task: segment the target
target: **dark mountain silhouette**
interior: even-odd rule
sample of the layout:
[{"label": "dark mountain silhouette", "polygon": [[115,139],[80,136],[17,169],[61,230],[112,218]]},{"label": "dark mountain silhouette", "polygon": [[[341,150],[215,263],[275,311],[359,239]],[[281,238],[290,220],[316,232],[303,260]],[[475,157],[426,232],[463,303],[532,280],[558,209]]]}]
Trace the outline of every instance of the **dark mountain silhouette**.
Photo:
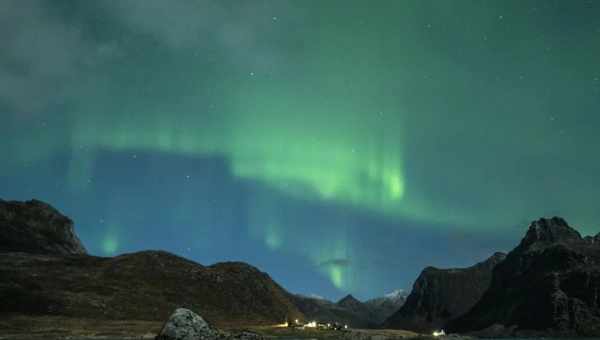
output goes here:
[{"label": "dark mountain silhouette", "polygon": [[348,325],[355,328],[365,328],[373,326],[370,322],[367,316],[358,314],[353,311],[328,300],[300,295],[294,295],[293,298],[296,305],[308,320],[312,320],[323,323],[335,322]]},{"label": "dark mountain silhouette", "polygon": [[86,250],[74,232],[72,221],[52,207],[47,204],[37,200],[33,200],[25,202],[11,201],[4,201],[0,199],[0,252],[17,251],[40,254],[54,254],[58,255],[79,254],[86,254]]},{"label": "dark mountain silhouette", "polygon": [[348,310],[355,311],[365,310],[366,309],[363,303],[355,298],[350,294],[348,294],[337,302],[336,304],[340,307],[344,308]]},{"label": "dark mountain silhouette", "polygon": [[497,253],[486,260],[473,266],[466,268],[440,269],[433,267],[428,267],[423,270],[415,282],[412,291],[401,308],[384,322],[384,327],[389,328],[404,329],[428,333],[445,327],[446,322],[467,312],[481,297],[490,285],[493,268],[504,259],[505,255],[501,253]]},{"label": "dark mountain silhouette", "polygon": [[377,328],[383,321],[400,307],[404,300],[404,296],[395,294],[392,296],[386,296],[370,300],[366,302],[362,302],[350,295],[346,296],[335,303],[325,299],[310,297],[299,295],[294,296],[295,303],[303,314],[309,319],[324,323],[335,322],[342,324],[346,324],[354,328]]},{"label": "dark mountain silhouette", "polygon": [[2,238],[0,261],[0,314],[55,315],[84,318],[143,320],[165,320],[176,307],[186,307],[199,312],[209,320],[216,323],[232,323],[273,324],[283,322],[286,317],[303,318],[302,314],[294,304],[289,294],[266,274],[247,264],[239,262],[229,262],[205,266],[163,251],[145,251],[108,258],[87,255],[73,231],[72,222],[47,204],[37,201],[23,203],[1,201],[0,206],[0,234]]},{"label": "dark mountain silhouette", "polygon": [[450,330],[464,332],[481,330],[480,335],[543,335],[560,336],[565,335],[600,336],[600,235],[584,238],[561,218],[555,217],[550,219],[543,218],[533,222],[519,245],[507,255],[506,259],[494,269],[492,282],[489,289],[480,300],[468,313],[449,324]]}]

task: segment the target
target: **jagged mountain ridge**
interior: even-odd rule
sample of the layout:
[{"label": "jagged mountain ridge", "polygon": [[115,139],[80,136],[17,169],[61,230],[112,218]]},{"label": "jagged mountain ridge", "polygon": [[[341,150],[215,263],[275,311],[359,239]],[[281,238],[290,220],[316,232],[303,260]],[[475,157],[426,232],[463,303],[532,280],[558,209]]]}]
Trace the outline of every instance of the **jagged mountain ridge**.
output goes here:
[{"label": "jagged mountain ridge", "polygon": [[483,330],[482,335],[503,335],[596,336],[600,336],[600,233],[593,237],[589,236],[584,238],[562,218],[555,217],[550,219],[544,218],[532,222],[520,244],[508,254],[505,260],[494,269],[492,281],[488,290],[468,313],[449,324],[450,330],[463,332]]}]

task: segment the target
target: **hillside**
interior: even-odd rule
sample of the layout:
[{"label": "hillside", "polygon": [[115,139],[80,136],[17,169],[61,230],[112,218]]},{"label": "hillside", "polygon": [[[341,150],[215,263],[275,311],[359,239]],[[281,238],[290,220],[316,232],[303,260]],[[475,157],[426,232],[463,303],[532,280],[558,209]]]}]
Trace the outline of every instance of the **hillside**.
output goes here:
[{"label": "hillside", "polygon": [[394,314],[385,321],[384,327],[388,328],[403,329],[427,333],[444,328],[448,321],[465,313],[480,299],[489,286],[492,275],[492,269],[503,260],[505,255],[501,253],[497,253],[486,260],[468,268],[439,269],[434,267],[428,267],[423,270],[415,282],[412,290],[403,306]]},{"label": "hillside", "polygon": [[[72,222],[50,206],[37,201],[22,203],[0,201],[0,234],[3,238],[0,261],[0,314],[57,315],[73,317],[121,320],[165,320],[176,307],[186,307],[197,311],[216,324],[227,323],[275,324],[283,322],[286,317],[304,318],[291,299],[289,294],[266,274],[247,264],[239,262],[229,262],[206,266],[163,251],[145,251],[113,257],[98,257],[85,254],[81,245],[75,234],[67,235],[64,231],[72,230]],[[35,216],[24,222],[22,216]],[[33,208],[36,214],[29,214]]]}]

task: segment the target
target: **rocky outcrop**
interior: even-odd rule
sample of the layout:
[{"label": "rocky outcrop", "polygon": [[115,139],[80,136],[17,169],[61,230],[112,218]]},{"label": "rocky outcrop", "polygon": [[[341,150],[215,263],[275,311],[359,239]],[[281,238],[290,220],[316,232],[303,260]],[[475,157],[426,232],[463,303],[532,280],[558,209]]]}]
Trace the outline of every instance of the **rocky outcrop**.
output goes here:
[{"label": "rocky outcrop", "polygon": [[39,254],[78,255],[87,253],[74,231],[73,222],[68,218],[46,203],[37,200],[33,200],[25,202],[9,201],[0,200],[0,252],[25,252]]},{"label": "rocky outcrop", "polygon": [[508,254],[505,260],[494,269],[492,282],[489,289],[475,306],[468,313],[449,324],[450,330],[463,332],[489,329],[504,330],[506,335],[534,335],[565,336],[569,335],[592,336],[600,336],[600,241],[600,235],[583,238],[561,218],[555,217],[550,219],[545,218],[532,222],[525,236],[517,247]]},{"label": "rocky outcrop", "polygon": [[442,269],[431,267],[425,268],[415,282],[412,290],[403,306],[384,323],[384,327],[389,328],[404,329],[427,333],[444,328],[448,321],[462,315],[475,305],[490,285],[493,268],[504,260],[505,254],[497,253],[486,260],[471,267],[466,268]]}]

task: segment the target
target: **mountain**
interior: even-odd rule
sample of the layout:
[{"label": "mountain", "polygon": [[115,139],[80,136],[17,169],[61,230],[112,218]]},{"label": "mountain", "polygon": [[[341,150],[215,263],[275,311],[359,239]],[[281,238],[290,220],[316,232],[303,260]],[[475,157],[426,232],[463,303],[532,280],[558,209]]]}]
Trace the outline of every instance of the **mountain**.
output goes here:
[{"label": "mountain", "polygon": [[184,307],[197,311],[213,323],[236,323],[269,324],[282,323],[287,317],[303,319],[303,315],[294,304],[289,294],[266,274],[247,264],[239,262],[228,262],[205,266],[164,251],[145,251],[112,257],[99,257],[87,255],[73,231],[73,223],[47,204],[37,201],[23,203],[2,201],[0,205],[0,234],[2,238],[0,261],[0,314],[57,315],[72,317],[123,320],[165,320],[175,308]]},{"label": "mountain", "polygon": [[491,281],[493,268],[504,260],[505,254],[497,253],[486,260],[468,268],[439,269],[432,267],[425,268],[414,283],[412,291],[401,308],[384,322],[384,327],[402,329],[428,333],[445,327],[448,321],[465,313],[478,301],[487,289]]},{"label": "mountain", "polygon": [[321,298],[317,298],[300,295],[294,295],[293,300],[300,311],[305,315],[307,319],[325,323],[334,322],[348,325],[354,328],[369,328],[375,326],[371,321],[367,310],[360,307],[361,302],[353,298],[345,298],[336,303]]},{"label": "mountain", "polygon": [[364,302],[364,303],[370,311],[371,316],[376,324],[381,324],[388,318],[400,309],[405,302],[408,295],[404,290],[399,289],[392,292],[381,297],[368,300]]},{"label": "mountain", "polygon": [[350,294],[348,294],[337,302],[336,304],[340,307],[351,311],[360,312],[366,309],[363,303],[355,298]]},{"label": "mountain", "polygon": [[75,233],[72,220],[62,214],[46,203],[36,200],[24,202],[10,201],[4,201],[0,199],[0,252],[20,251],[29,253],[66,255],[73,254],[87,254],[85,249]]},{"label": "mountain", "polygon": [[310,296],[296,295],[293,297],[296,305],[299,309],[308,319],[326,323],[329,322],[336,322],[342,324],[346,324],[354,328],[376,328],[389,316],[395,312],[402,304],[406,296],[402,291],[396,291],[392,294],[389,294],[385,296],[362,302],[349,294],[335,303],[325,299]]},{"label": "mountain", "polygon": [[584,238],[561,218],[555,217],[550,219],[544,218],[532,222],[520,244],[508,254],[505,260],[494,269],[492,282],[489,289],[480,300],[468,313],[449,324],[449,329],[462,332],[477,331],[482,335],[493,335],[600,336],[600,235]]}]

